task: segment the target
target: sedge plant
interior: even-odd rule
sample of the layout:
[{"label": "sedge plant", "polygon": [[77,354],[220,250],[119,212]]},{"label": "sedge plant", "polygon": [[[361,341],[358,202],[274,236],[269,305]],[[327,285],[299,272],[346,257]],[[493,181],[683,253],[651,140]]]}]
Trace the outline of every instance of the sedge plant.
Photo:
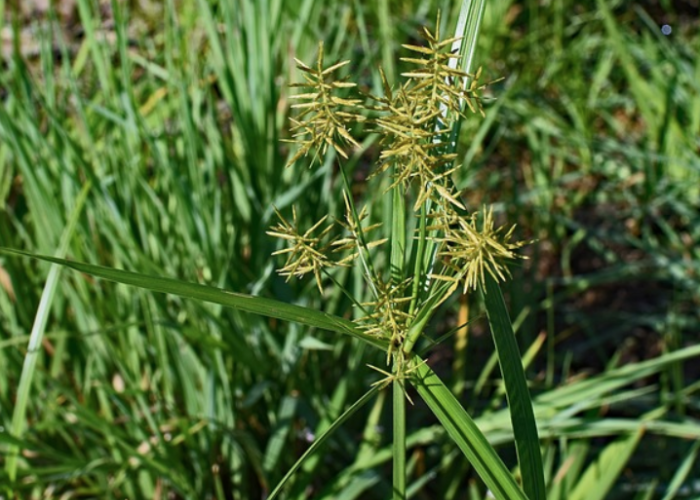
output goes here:
[{"label": "sedge plant", "polygon": [[[297,116],[292,119],[293,142],[299,147],[287,165],[312,155],[311,166],[333,149],[339,159],[345,210],[344,218],[332,221],[327,215],[307,229],[299,227],[294,206],[291,222],[278,212],[279,223],[267,233],[284,241],[284,246],[274,254],[286,256],[286,262],[277,272],[288,279],[312,275],[321,294],[326,280],[343,288],[333,277],[333,269],[359,265],[371,298],[367,301],[342,288],[359,311],[355,323],[363,333],[386,344],[386,367],[369,366],[384,377],[373,384],[377,388],[393,386],[393,483],[395,499],[406,498],[405,429],[406,400],[413,403],[405,388],[407,381],[420,386],[421,368],[426,361],[415,354],[416,343],[442,304],[457,291],[466,294],[481,289],[487,296],[500,294],[497,284],[510,276],[506,262],[520,257],[516,252],[526,242],[514,240],[514,227],[497,226],[491,207],[469,212],[450,176],[457,168],[456,139],[461,121],[469,115],[483,115],[481,69],[472,74],[458,65],[463,60],[462,37],[441,38],[439,14],[434,31],[423,28],[424,45],[402,45],[411,55],[401,59],[413,68],[403,74],[404,82],[392,85],[380,68],[383,96],[349,95],[358,85],[337,75],[350,61],[325,64],[323,43],[319,43],[317,59],[312,66],[294,59],[305,81],[291,85],[304,89],[294,97]],[[381,151],[375,168],[366,181],[378,183],[380,178],[389,177],[384,193],[391,207],[390,228],[369,219],[369,207],[355,202],[344,162],[360,144],[351,131],[367,126],[380,135]],[[534,472],[525,489],[530,498],[543,498],[544,487],[540,472]],[[381,269],[375,262],[380,254],[388,255],[389,269]],[[537,441],[533,425],[528,431],[530,442],[520,453]],[[489,315],[507,319],[507,312],[491,308]],[[514,344],[508,341],[509,358],[518,357]],[[539,460],[537,449],[528,458],[537,464]],[[514,390],[528,392],[522,383]]]}]

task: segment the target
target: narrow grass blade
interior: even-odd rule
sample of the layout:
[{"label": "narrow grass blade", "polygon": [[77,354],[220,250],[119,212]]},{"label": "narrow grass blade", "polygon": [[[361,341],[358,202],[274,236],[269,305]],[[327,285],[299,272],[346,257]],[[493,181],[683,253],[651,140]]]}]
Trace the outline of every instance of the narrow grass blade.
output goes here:
[{"label": "narrow grass blade", "polygon": [[491,276],[487,275],[484,297],[487,314],[503,377],[514,434],[517,453],[523,479],[524,490],[531,500],[544,500],[546,496],[542,460],[535,417],[520,354],[505,303],[499,286]]},{"label": "narrow grass blade", "polygon": [[697,459],[698,452],[700,449],[700,441],[695,441],[685,458],[683,460],[670,483],[662,500],[671,500],[676,497],[679,490],[691,472]]},{"label": "narrow grass blade", "polygon": [[[469,74],[473,74],[474,57],[476,49],[486,1],[482,0],[463,0],[462,3],[455,32],[456,41],[452,44],[451,51],[459,54],[459,58],[450,60],[450,65],[456,69],[457,68]],[[455,149],[461,128],[463,119],[458,119],[451,133],[450,141]],[[466,103],[462,103],[463,108],[467,106]]]},{"label": "narrow grass blade", "polygon": [[682,349],[647,360],[622,366],[597,376],[575,382],[547,392],[536,397],[535,403],[540,407],[563,408],[572,405],[578,405],[582,407],[582,403],[586,404],[595,401],[617,389],[641,379],[655,374],[675,362],[700,357],[700,345],[691,345]]},{"label": "narrow grass blade", "polygon": [[269,496],[267,500],[274,500],[280,493],[287,482],[292,476],[301,466],[307,458],[317,451],[320,446],[349,418],[358,410],[364,406],[379,390],[378,386],[371,389],[366,393],[356,402],[351,406],[320,435],[316,439],[306,452],[302,455],[282,479]]},{"label": "narrow grass blade", "polygon": [[385,351],[387,347],[386,343],[363,333],[356,328],[355,324],[346,319],[316,310],[271,299],[232,292],[209,286],[167,278],[147,275],[41,255],[0,247],[0,253],[29,257],[62,265],[78,271],[108,280],[149,290],[218,304],[247,312],[298,323],[308,326],[353,336]]},{"label": "narrow grass blade", "polygon": [[294,416],[297,410],[298,400],[295,396],[285,396],[281,402],[276,424],[268,443],[263,462],[263,470],[269,475],[275,470],[282,455],[285,444],[292,429]]},{"label": "narrow grass blade", "polygon": [[[15,405],[12,416],[11,430],[13,437],[20,438],[24,431],[26,410],[27,406],[36,364],[41,351],[41,345],[51,306],[58,284],[61,267],[53,264],[50,269],[33,324],[26,355],[22,369]],[[80,193],[78,197],[65,229],[62,235],[60,244],[56,255],[61,256],[66,254],[80,215],[90,189],[90,183],[86,183]],[[11,446],[8,451],[5,469],[11,482],[15,482],[16,477],[17,464],[19,448],[15,446]]]},{"label": "narrow grass blade", "polygon": [[455,59],[450,64],[468,73],[472,73],[474,57],[477,45],[479,32],[486,2],[483,0],[463,0],[455,32],[455,37],[460,37],[452,44],[452,53],[456,52],[460,55],[459,59]]},{"label": "narrow grass blade", "polygon": [[502,461],[486,438],[469,415],[442,381],[426,364],[422,364],[416,370],[417,375],[413,382],[420,395],[434,413],[450,436],[461,450],[494,496],[499,500],[527,499]]},{"label": "narrow grass blade", "polygon": [[387,77],[390,82],[395,82],[396,80],[394,45],[395,41],[389,4],[388,0],[379,0],[376,4],[377,14],[379,25],[379,35],[381,38],[381,45],[382,65]]},{"label": "narrow grass blade", "polygon": [[586,470],[570,496],[570,500],[604,500],[629,459],[644,432],[645,428],[641,427],[636,433],[619,438],[607,446],[598,457]]}]

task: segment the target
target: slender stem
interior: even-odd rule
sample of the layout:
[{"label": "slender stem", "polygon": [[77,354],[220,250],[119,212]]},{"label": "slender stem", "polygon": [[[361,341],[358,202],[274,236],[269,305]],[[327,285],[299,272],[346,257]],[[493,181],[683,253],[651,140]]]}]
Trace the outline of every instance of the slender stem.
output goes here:
[{"label": "slender stem", "polygon": [[[393,496],[393,500],[405,500],[406,494],[406,401],[401,379],[397,377],[393,382]],[[395,360],[394,365],[395,375],[398,368]]]},{"label": "slender stem", "polygon": [[359,245],[358,252],[360,260],[365,270],[367,281],[373,292],[374,298],[378,297],[378,293],[375,286],[377,279],[377,274],[372,263],[368,248],[366,243],[360,226],[361,222],[353,200],[351,186],[346,173],[341,164],[339,167],[353,218],[358,227],[357,236]]},{"label": "slender stem", "polygon": [[421,208],[420,219],[420,224],[418,244],[414,266],[414,272],[413,279],[412,298],[409,309],[409,314],[413,315],[416,309],[422,283],[424,255],[426,243],[427,212],[428,208],[425,202]]},{"label": "slender stem", "polygon": [[[52,263],[36,314],[30,337],[17,391],[17,400],[13,411],[10,429],[11,435],[17,439],[22,439],[26,425],[26,410],[28,405],[32,382],[36,369],[36,365],[40,356],[46,326],[51,309],[52,302],[59,284],[60,272],[63,268],[57,264]],[[92,184],[88,182],[84,186],[77,198],[66,227],[63,231],[56,256],[60,258],[65,256],[75,232],[78,221]],[[7,450],[5,468],[10,483],[16,480],[20,447],[13,443]]]},{"label": "slender stem", "polygon": [[406,209],[404,197],[404,190],[399,183],[392,190],[392,213],[391,244],[391,275],[395,283],[399,283],[403,281],[405,273],[406,224]]},{"label": "slender stem", "polygon": [[[394,375],[393,390],[393,500],[406,500],[406,411],[402,377],[403,373],[403,356],[400,347],[393,357],[392,375]],[[391,251],[390,268],[392,277],[397,284],[403,281],[405,270],[406,215],[405,196],[405,188],[400,182],[392,190]],[[394,173],[396,167],[394,166],[391,173]],[[390,346],[390,353],[393,346]]]},{"label": "slender stem", "polygon": [[435,286],[425,301],[421,305],[407,331],[403,345],[403,352],[405,356],[409,355],[412,351],[415,344],[429,321],[439,305],[447,299],[449,290],[454,284],[447,282],[441,282]]},{"label": "slender stem", "polygon": [[367,317],[370,313],[365,306],[338,281],[327,269],[323,268],[321,270],[327,278],[328,278],[332,281],[336,288],[341,290],[342,292],[353,304],[356,307]]},{"label": "slender stem", "polygon": [[[420,318],[416,319],[411,325],[406,335],[406,338],[403,345],[403,352],[407,355],[411,353],[416,342],[420,336],[432,315],[432,311],[425,309],[428,314],[422,314]],[[434,308],[437,306],[437,302],[425,304],[424,308]]]}]

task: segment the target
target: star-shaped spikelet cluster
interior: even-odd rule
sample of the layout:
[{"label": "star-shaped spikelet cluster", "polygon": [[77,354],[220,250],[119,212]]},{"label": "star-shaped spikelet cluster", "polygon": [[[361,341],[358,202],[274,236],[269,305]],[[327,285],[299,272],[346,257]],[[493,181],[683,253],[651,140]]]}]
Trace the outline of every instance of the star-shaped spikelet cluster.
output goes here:
[{"label": "star-shaped spikelet cluster", "polygon": [[315,69],[295,58],[297,68],[302,71],[305,82],[292,84],[291,86],[306,88],[309,92],[294,95],[290,98],[301,101],[291,107],[300,111],[296,119],[292,119],[293,142],[299,144],[300,148],[287,164],[290,165],[313,150],[322,155],[326,154],[328,147],[332,147],[343,159],[348,157],[346,150],[348,145],[360,147],[348,131],[348,126],[356,122],[365,120],[363,116],[355,112],[359,107],[361,99],[349,99],[338,96],[338,91],[350,89],[356,87],[356,83],[334,79],[335,72],[351,62],[343,60],[324,69],[324,58],[323,43],[320,43]]},{"label": "star-shaped spikelet cluster", "polygon": [[424,27],[423,34],[427,46],[402,45],[407,49],[415,53],[415,57],[401,58],[415,66],[413,70],[402,74],[408,79],[395,93],[382,73],[384,96],[375,98],[380,116],[375,122],[382,139],[381,163],[373,175],[392,169],[395,184],[416,185],[418,192],[414,206],[415,211],[429,198],[435,195],[463,209],[449,182],[449,177],[453,171],[452,165],[457,156],[454,152],[451,135],[455,120],[465,115],[465,109],[483,113],[479,92],[483,87],[479,85],[480,69],[476,75],[471,75],[456,68],[455,60],[459,57],[448,50],[458,38],[440,40],[439,27],[434,34]]},{"label": "star-shaped spikelet cluster", "polygon": [[328,217],[324,217],[310,228],[302,233],[298,225],[296,209],[293,207],[293,219],[291,224],[275,209],[276,214],[281,221],[266,234],[288,241],[287,247],[273,253],[273,255],[286,254],[287,260],[284,266],[278,270],[280,275],[287,276],[288,281],[292,276],[301,277],[310,272],[314,274],[319,290],[322,291],[321,271],[325,268],[339,264],[331,261],[328,256],[332,247],[328,241],[328,236],[333,227],[331,223],[323,229],[319,230]]},{"label": "star-shaped spikelet cluster", "polygon": [[463,283],[463,293],[470,289],[475,290],[478,285],[485,286],[485,273],[489,274],[497,281],[505,281],[509,271],[502,261],[517,259],[521,256],[513,252],[527,243],[511,241],[515,227],[514,225],[504,234],[503,227],[495,227],[493,210],[484,208],[481,214],[481,227],[479,228],[479,213],[475,212],[469,217],[462,217],[451,214],[441,217],[442,222],[432,228],[442,231],[443,236],[435,239],[443,244],[438,255],[444,258],[445,271],[453,271],[449,274],[436,274],[431,276],[436,279],[455,283],[450,292],[457,288],[459,283]]}]

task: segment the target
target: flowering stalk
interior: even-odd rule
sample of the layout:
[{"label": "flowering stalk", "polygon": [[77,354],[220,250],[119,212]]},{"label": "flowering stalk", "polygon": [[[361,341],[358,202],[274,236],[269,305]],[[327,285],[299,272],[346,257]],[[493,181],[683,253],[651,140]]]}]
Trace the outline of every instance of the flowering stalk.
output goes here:
[{"label": "flowering stalk", "polygon": [[[384,94],[366,99],[344,96],[356,86],[335,74],[349,63],[345,60],[326,67],[321,43],[314,68],[296,60],[305,81],[293,86],[306,88],[304,92],[293,97],[300,101],[292,107],[300,111],[293,123],[293,140],[299,147],[289,164],[313,153],[312,163],[331,148],[343,159],[347,159],[351,149],[360,146],[350,131],[359,123],[370,124],[380,137],[381,151],[377,165],[367,180],[385,176],[391,177],[386,193],[391,199],[392,221],[388,236],[370,239],[382,227],[366,222],[367,207],[358,210],[353,201],[347,175],[340,164],[346,209],[345,220],[329,221],[328,215],[305,231],[299,228],[295,211],[290,224],[278,213],[281,222],[268,233],[284,240],[289,245],[275,254],[287,254],[287,262],[278,272],[289,279],[312,273],[322,294],[324,275],[332,275],[333,268],[349,266],[355,259],[359,260],[372,295],[372,301],[360,303],[360,298],[351,297],[364,313],[356,322],[369,335],[388,341],[386,361],[392,372],[372,367],[386,376],[376,384],[394,386],[395,439],[395,498],[400,498],[405,488],[405,397],[405,380],[413,377],[422,362],[411,352],[437,308],[458,289],[463,293],[486,286],[486,276],[502,282],[510,275],[504,261],[519,258],[515,251],[525,243],[512,240],[514,228],[505,229],[496,226],[492,209],[484,207],[480,212],[468,212],[452,180],[456,165],[455,128],[469,114],[483,115],[479,70],[473,75],[459,69],[455,63],[459,55],[449,50],[459,38],[442,39],[438,28],[433,32],[425,28],[422,33],[426,45],[403,45],[412,55],[402,59],[415,67],[404,74],[405,82],[393,87],[381,71]],[[390,266],[386,272],[380,272],[374,264],[377,252],[388,252]],[[417,234],[406,234],[406,217],[417,217]],[[407,253],[408,243],[412,240],[412,253]],[[387,240],[391,242],[388,250],[383,247]]]}]

